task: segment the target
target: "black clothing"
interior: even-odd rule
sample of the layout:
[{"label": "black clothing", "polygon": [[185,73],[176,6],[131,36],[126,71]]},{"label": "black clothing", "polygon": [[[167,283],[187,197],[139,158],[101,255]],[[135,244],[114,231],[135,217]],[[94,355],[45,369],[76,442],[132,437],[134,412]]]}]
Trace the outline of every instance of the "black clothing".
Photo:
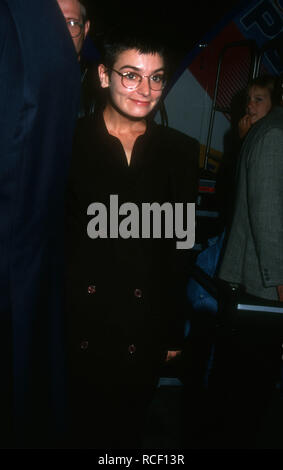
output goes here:
[{"label": "black clothing", "polygon": [[223,325],[217,335],[217,341],[215,350],[214,363],[209,383],[210,393],[210,412],[208,428],[214,430],[208,441],[212,448],[231,449],[243,449],[266,448],[266,437],[263,432],[270,405],[276,394],[276,386],[280,381],[282,342],[282,328],[275,329],[263,326],[261,313],[254,313],[255,320],[253,325],[249,324],[236,325],[230,330]]},{"label": "black clothing", "polygon": [[70,161],[72,141],[79,104],[80,78],[79,67],[75,49],[64,18],[56,0],[0,0],[0,170],[0,357],[1,382],[0,393],[0,442],[3,449],[6,445],[25,447],[48,445],[61,437],[64,427],[64,363],[62,327],[63,313],[62,295],[63,281],[62,244],[65,182]]},{"label": "black clothing", "polygon": [[[136,140],[129,166],[120,140],[109,134],[101,114],[91,118],[84,118],[79,122],[74,141],[73,161],[71,166],[67,199],[67,315],[70,361],[73,378],[79,390],[97,390],[102,386],[103,394],[127,397],[128,406],[123,408],[123,414],[130,410],[129,398],[134,402],[132,409],[143,411],[148,391],[154,389],[159,367],[167,349],[180,347],[183,335],[182,302],[185,297],[185,267],[188,250],[176,250],[176,239],[108,238],[90,239],[87,233],[87,227],[92,217],[86,214],[89,205],[95,202],[103,203],[107,209],[108,219],[108,236],[110,231],[109,225],[113,219],[109,205],[110,195],[119,195],[119,205],[128,202],[135,203],[141,212],[141,203],[181,203],[195,202],[198,182],[198,145],[195,140],[175,130],[161,127],[154,123],[148,124],[146,132]],[[116,410],[122,407],[118,398]],[[84,400],[85,405],[89,411],[89,402]]]}]

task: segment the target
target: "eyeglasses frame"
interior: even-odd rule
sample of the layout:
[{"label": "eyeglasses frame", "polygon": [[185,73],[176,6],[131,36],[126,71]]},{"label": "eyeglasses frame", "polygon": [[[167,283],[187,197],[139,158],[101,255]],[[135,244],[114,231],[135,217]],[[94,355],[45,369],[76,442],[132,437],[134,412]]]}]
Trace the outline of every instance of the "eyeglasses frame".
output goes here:
[{"label": "eyeglasses frame", "polygon": [[107,70],[110,70],[116,72],[121,78],[121,82],[124,87],[129,90],[134,90],[138,88],[142,82],[143,77],[144,78],[148,78],[148,81],[150,89],[154,91],[160,91],[164,89],[166,85],[166,79],[165,81],[160,89],[156,90],[154,90],[151,86],[150,77],[155,74],[153,74],[149,76],[147,75],[142,75],[136,72],[132,72],[133,73],[135,73],[139,78],[140,76],[140,80],[137,85],[138,86],[133,87],[129,87],[125,86],[123,82],[123,78],[129,73],[132,73],[130,72],[128,72],[122,73],[115,69],[110,67],[107,67]]},{"label": "eyeglasses frame", "polygon": [[80,31],[79,34],[78,34],[74,36],[71,33],[71,37],[73,38],[76,38],[80,36],[81,35],[83,31],[84,23],[80,23],[78,20],[71,18],[67,18],[66,21],[67,26],[69,24],[67,23],[73,22],[79,26],[80,27]]}]

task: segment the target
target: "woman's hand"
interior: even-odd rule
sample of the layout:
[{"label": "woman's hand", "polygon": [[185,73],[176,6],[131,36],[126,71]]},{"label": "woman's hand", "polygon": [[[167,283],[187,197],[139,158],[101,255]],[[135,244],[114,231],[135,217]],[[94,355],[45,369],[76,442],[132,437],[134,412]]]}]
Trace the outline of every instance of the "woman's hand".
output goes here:
[{"label": "woman's hand", "polygon": [[173,351],[168,350],[167,352],[167,356],[166,357],[165,362],[168,362],[172,360],[173,359],[174,359],[181,354],[181,350]]},{"label": "woman's hand", "polygon": [[240,119],[240,120],[238,124],[238,127],[240,139],[243,139],[248,132],[252,124],[251,123],[251,119],[249,115],[247,114]]}]

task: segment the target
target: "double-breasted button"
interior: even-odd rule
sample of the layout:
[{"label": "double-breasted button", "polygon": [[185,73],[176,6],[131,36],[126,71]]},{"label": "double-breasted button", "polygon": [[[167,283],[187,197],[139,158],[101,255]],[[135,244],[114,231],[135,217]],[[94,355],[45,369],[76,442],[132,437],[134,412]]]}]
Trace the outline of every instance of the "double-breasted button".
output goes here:
[{"label": "double-breasted button", "polygon": [[87,340],[84,340],[80,342],[80,348],[83,352],[84,351],[88,349],[88,347],[89,344]]},{"label": "double-breasted button", "polygon": [[138,288],[137,287],[134,291],[134,293],[135,297],[140,298],[142,297],[142,290]]},{"label": "double-breasted button", "polygon": [[136,346],[134,344],[130,344],[132,345],[129,345],[128,350],[131,355],[133,355],[136,351]]},{"label": "double-breasted button", "polygon": [[88,294],[89,294],[91,295],[96,293],[96,286],[92,285],[89,285],[88,288]]}]

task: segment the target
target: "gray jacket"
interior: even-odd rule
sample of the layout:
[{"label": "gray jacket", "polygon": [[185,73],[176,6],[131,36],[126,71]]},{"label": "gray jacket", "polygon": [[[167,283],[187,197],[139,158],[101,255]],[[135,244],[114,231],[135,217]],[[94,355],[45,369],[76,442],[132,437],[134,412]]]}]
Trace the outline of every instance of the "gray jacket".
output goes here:
[{"label": "gray jacket", "polygon": [[256,123],[249,132],[242,147],[239,163],[235,211],[231,229],[227,242],[219,272],[219,277],[229,282],[242,284],[248,293],[267,299],[278,300],[276,286],[283,284],[283,108],[275,107],[268,115]]}]

